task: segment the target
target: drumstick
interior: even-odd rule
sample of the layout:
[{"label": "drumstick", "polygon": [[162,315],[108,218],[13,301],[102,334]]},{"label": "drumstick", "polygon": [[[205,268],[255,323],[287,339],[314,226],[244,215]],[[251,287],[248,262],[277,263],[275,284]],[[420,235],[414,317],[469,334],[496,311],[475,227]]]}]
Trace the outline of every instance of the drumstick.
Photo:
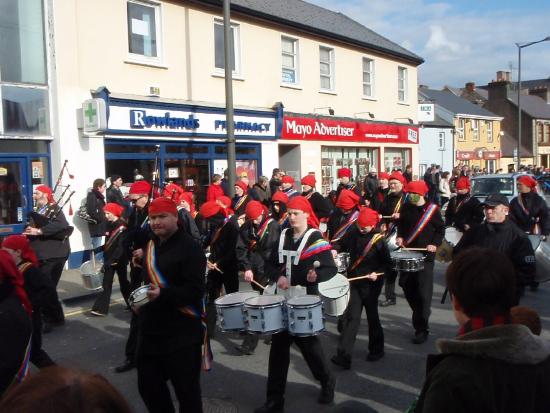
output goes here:
[{"label": "drumstick", "polygon": [[266,290],[267,287],[262,286],[262,285],[253,279],[250,281],[253,283],[264,290]]},{"label": "drumstick", "polygon": [[[358,276],[360,277],[349,278],[348,281],[352,281],[364,279],[372,277],[371,276],[371,274],[367,274],[369,275]],[[382,272],[380,273],[375,273],[373,274],[379,276],[385,274]]]},{"label": "drumstick", "polygon": [[428,249],[426,248],[416,248],[402,247],[402,249],[412,251],[428,251]]},{"label": "drumstick", "polygon": [[208,261],[214,268],[217,271],[221,274],[223,274],[223,271],[218,268],[217,263],[212,263]]},{"label": "drumstick", "polygon": [[381,218],[386,219],[390,219],[393,217],[391,216],[381,216]]}]

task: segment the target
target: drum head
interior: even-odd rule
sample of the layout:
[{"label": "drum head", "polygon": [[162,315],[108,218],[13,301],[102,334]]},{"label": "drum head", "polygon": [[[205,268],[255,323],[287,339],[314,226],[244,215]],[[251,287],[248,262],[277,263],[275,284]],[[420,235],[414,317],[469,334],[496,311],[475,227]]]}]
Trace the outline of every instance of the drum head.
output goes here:
[{"label": "drum head", "polygon": [[303,295],[305,296],[300,296],[291,298],[286,302],[290,306],[307,306],[314,305],[321,302],[319,301],[321,301],[319,297],[314,295]]},{"label": "drum head", "polygon": [[142,286],[135,290],[131,293],[130,298],[133,302],[138,302],[143,300],[147,298],[147,292],[150,288],[147,286]]},{"label": "drum head", "polygon": [[245,305],[249,306],[258,307],[273,305],[276,305],[285,301],[285,299],[283,296],[271,295],[265,296],[267,295],[258,296],[249,298],[245,300]]},{"label": "drum head", "polygon": [[414,251],[398,250],[390,253],[392,259],[421,259],[423,258],[423,254]]},{"label": "drum head", "polygon": [[342,296],[346,294],[349,290],[349,283],[348,278],[341,274],[337,274],[329,280],[319,283],[318,286],[319,293],[323,296],[329,298],[337,298]]},{"label": "drum head", "polygon": [[453,227],[447,227],[445,230],[445,238],[451,246],[456,246],[462,237],[463,234],[457,229]]},{"label": "drum head", "polygon": [[230,306],[244,303],[245,300],[252,297],[258,296],[260,294],[256,291],[247,291],[245,292],[237,292],[226,295],[215,300],[215,305]]}]

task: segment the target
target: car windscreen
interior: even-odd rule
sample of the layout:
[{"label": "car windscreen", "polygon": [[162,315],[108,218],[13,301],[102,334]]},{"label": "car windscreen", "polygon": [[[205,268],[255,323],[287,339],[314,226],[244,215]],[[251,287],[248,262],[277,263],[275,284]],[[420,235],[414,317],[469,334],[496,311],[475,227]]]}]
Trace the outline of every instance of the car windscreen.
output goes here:
[{"label": "car windscreen", "polygon": [[477,196],[487,196],[496,193],[504,195],[513,195],[514,191],[514,182],[513,178],[509,177],[496,177],[492,178],[486,178],[474,179],[472,182],[472,195]]}]

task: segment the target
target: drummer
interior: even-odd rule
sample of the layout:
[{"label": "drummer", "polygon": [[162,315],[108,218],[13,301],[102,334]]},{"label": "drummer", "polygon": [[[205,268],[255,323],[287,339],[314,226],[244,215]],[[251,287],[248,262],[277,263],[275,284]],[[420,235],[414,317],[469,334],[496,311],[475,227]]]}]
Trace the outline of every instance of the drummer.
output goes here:
[{"label": "drummer", "polygon": [[[379,212],[383,217],[381,227],[387,239],[397,231],[396,223],[400,215],[401,208],[406,201],[406,195],[403,189],[406,184],[406,178],[398,171],[394,171],[388,178],[389,189],[387,195],[380,205]],[[396,300],[395,285],[398,273],[395,271],[390,271],[385,278],[385,300],[380,302],[380,306],[384,307],[392,305],[396,305]]]},{"label": "drummer", "polygon": [[[269,281],[265,269],[265,265],[270,265],[272,253],[278,244],[280,235],[280,227],[276,220],[270,217],[267,208],[260,201],[250,201],[246,207],[246,221],[240,229],[236,247],[236,254],[239,270],[243,272],[245,281],[250,282],[255,281],[265,286]],[[259,336],[255,334],[248,334],[241,345],[237,346],[237,350],[244,354],[248,355],[253,354],[258,343]],[[261,294],[264,290],[252,283],[252,288]]]},{"label": "drummer", "polygon": [[428,188],[424,181],[412,181],[407,184],[408,201],[402,207],[397,223],[398,233],[396,242],[398,246],[425,249],[424,269],[417,272],[401,272],[400,277],[400,284],[404,290],[405,296],[412,310],[412,322],[415,332],[412,341],[415,345],[426,342],[429,332],[429,317],[431,313],[431,305],[433,290],[433,272],[435,251],[444,238],[445,229],[443,220],[438,206],[425,200]]},{"label": "drummer", "polygon": [[277,191],[272,195],[270,211],[271,211],[271,217],[277,221],[282,229],[290,227],[289,226],[287,210],[288,197],[285,193],[281,191]]},{"label": "drummer", "polygon": [[350,253],[350,266],[347,271],[347,277],[352,278],[366,275],[366,279],[350,282],[350,297],[347,309],[343,316],[343,323],[337,349],[337,354],[330,359],[333,363],[345,369],[350,369],[353,350],[361,318],[362,309],[365,308],[368,323],[369,337],[367,361],[376,361],[384,356],[384,335],[378,312],[378,300],[383,284],[383,276],[379,273],[387,274],[392,271],[392,261],[387,245],[384,241],[384,236],[376,229],[380,219],[378,214],[375,210],[365,207],[360,210],[359,216],[355,224],[339,242],[332,244],[337,251]]},{"label": "drummer", "polygon": [[[280,290],[287,290],[291,286],[306,286],[308,294],[317,294],[317,282],[328,280],[336,274],[337,270],[331,252],[331,245],[324,240],[322,234],[313,225],[317,224],[310,219],[314,216],[309,202],[303,196],[296,196],[288,202],[289,221],[291,228],[285,230],[281,233],[279,247],[273,252],[270,278],[278,280],[277,285]],[[269,365],[267,387],[267,400],[263,406],[256,409],[254,413],[263,413],[278,412],[284,410],[284,397],[290,358],[290,347],[295,341],[315,379],[321,382],[322,387],[318,400],[320,404],[328,404],[332,402],[334,397],[335,379],[331,373],[326,361],[320,340],[317,336],[309,336],[299,337],[290,335],[287,330],[273,335],[269,359]]]},{"label": "drummer", "polygon": [[476,197],[472,197],[470,193],[471,187],[470,181],[468,177],[460,177],[456,183],[456,196],[450,199],[445,214],[445,226],[452,226],[462,232],[466,231],[475,225],[479,224],[484,220],[483,208],[480,202]]},{"label": "drummer", "polygon": [[376,192],[370,203],[369,207],[374,210],[379,211],[390,190],[389,185],[390,174],[382,171],[378,175],[378,187]]},{"label": "drummer", "polygon": [[302,194],[310,203],[314,212],[321,222],[326,222],[330,215],[332,208],[332,204],[319,193],[315,190],[316,182],[315,176],[313,174],[309,174],[301,179],[302,190]]},{"label": "drummer", "polygon": [[359,210],[360,196],[348,189],[342,189],[336,203],[336,208],[330,215],[327,225],[327,233],[328,237],[331,242],[336,242],[343,237],[356,221],[359,214]]}]

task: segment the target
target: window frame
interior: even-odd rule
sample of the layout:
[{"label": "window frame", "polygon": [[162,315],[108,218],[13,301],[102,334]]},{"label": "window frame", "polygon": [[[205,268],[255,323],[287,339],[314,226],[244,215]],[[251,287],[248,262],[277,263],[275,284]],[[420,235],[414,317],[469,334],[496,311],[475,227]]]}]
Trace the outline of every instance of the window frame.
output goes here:
[{"label": "window frame", "polygon": [[438,132],[438,137],[439,145],[438,149],[444,151],[446,146],[446,136],[445,132]]},{"label": "window frame", "polygon": [[[130,62],[145,63],[143,64],[162,65],[164,57],[163,49],[162,10],[162,3],[152,0],[126,0],[126,22],[128,45],[128,59]],[[153,8],[155,12],[155,24],[156,46],[156,52],[157,56],[146,56],[141,54],[130,52],[131,35],[131,31],[128,13],[128,8],[129,4],[136,4],[141,6]]]},{"label": "window frame", "polygon": [[[375,60],[372,58],[363,55],[362,60],[362,94],[363,98],[370,99],[376,99],[375,88],[375,77],[376,73]],[[364,76],[367,71],[365,69],[365,62],[370,62],[370,71],[368,72],[370,75],[370,82],[368,83],[364,81]],[[370,86],[371,91],[370,95],[365,94],[365,86]]]},{"label": "window frame", "polygon": [[[281,84],[285,86],[300,86],[300,43],[298,38],[282,34],[281,37]],[[283,69],[294,70],[294,77],[295,81],[291,82],[285,81],[283,77]],[[291,41],[293,44],[293,48],[294,52],[292,55],[287,52],[283,51],[283,40]],[[294,68],[289,68],[284,66],[283,61],[283,56],[293,56],[294,64]]]},{"label": "window frame", "polygon": [[[407,91],[408,87],[408,68],[404,66],[398,66],[397,87],[397,92],[398,102],[401,103],[406,103],[408,100],[408,95]],[[403,87],[401,90],[400,86],[401,80],[403,83]],[[402,73],[404,74],[403,79],[401,79],[400,74]],[[399,98],[401,93],[403,93],[403,99]]]},{"label": "window frame", "polygon": [[[319,45],[319,78],[320,82],[319,87],[320,92],[334,93],[336,89],[335,86],[335,48],[333,47],[323,45]],[[328,62],[330,71],[329,75],[325,75],[321,73],[321,64],[326,64],[327,62],[321,60],[321,50],[324,49],[329,51],[329,60]],[[330,83],[330,88],[323,88],[321,79],[329,77]]]},{"label": "window frame", "polygon": [[494,134],[493,126],[493,122],[491,121],[486,121],[487,133],[487,142],[489,143],[493,143],[494,141],[494,137],[493,132]]},{"label": "window frame", "polygon": [[479,124],[479,119],[471,119],[470,122],[470,126],[472,133],[472,141],[474,142],[478,142],[480,141]]},{"label": "window frame", "polygon": [[463,118],[458,118],[457,120],[458,126],[456,129],[458,133],[458,141],[464,142],[466,141],[465,132],[464,134],[465,126],[465,119]]},{"label": "window frame", "polygon": [[[241,51],[241,23],[230,20],[230,25],[233,32],[233,37],[234,41],[233,43],[234,59],[235,67],[232,71],[232,76],[234,77],[241,78],[243,74],[242,73],[242,65],[241,60],[242,56]],[[225,59],[224,62],[224,67],[219,69],[216,65],[216,56],[215,35],[216,25],[224,28],[224,22],[222,18],[216,17],[213,19],[214,39],[214,65],[214,73],[217,75],[225,76]]]}]

